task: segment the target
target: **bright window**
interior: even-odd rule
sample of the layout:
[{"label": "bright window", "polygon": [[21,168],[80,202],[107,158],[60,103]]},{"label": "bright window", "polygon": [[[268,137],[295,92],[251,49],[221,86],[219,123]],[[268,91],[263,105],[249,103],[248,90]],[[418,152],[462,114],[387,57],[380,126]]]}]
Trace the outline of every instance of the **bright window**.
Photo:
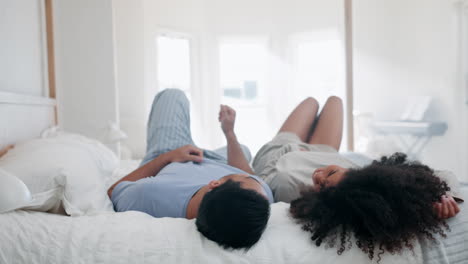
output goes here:
[{"label": "bright window", "polygon": [[170,88],[177,88],[183,90],[190,98],[191,86],[191,71],[190,48],[190,42],[188,38],[176,36],[172,36],[169,34],[161,34],[157,36],[157,82],[159,91]]},{"label": "bright window", "polygon": [[344,98],[345,93],[344,80],[344,59],[341,40],[329,36],[325,33],[323,37],[317,38],[308,37],[298,38],[294,41],[295,68],[294,79],[294,89],[297,96],[304,98],[307,96],[313,96],[321,102],[325,102],[326,98],[331,95],[336,95]]},{"label": "bright window", "polygon": [[264,87],[267,59],[267,53],[265,41],[260,40],[241,39],[240,38],[235,40],[225,40],[220,43],[220,81],[223,97],[223,101],[234,103],[258,103],[262,96]]},{"label": "bright window", "polygon": [[265,101],[265,94],[267,89],[265,85],[267,79],[268,65],[268,54],[267,41],[263,38],[254,39],[247,37],[245,38],[240,37],[232,39],[222,40],[219,45],[219,64],[221,95],[222,95],[221,102],[231,106],[237,111],[236,126],[236,132],[240,142],[248,146],[254,155],[265,142],[265,138],[272,134]]}]

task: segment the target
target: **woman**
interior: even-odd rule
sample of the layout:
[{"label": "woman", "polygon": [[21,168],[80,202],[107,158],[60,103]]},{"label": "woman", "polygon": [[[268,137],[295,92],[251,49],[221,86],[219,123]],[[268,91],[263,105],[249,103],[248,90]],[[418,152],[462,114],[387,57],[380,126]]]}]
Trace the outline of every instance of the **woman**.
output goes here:
[{"label": "woman", "polygon": [[290,213],[302,225],[304,230],[311,233],[311,238],[319,247],[323,242],[330,246],[338,246],[338,255],[352,245],[350,238],[355,237],[356,245],[373,259],[375,250],[378,250],[378,259],[386,251],[392,253],[401,251],[405,247],[412,249],[412,240],[421,235],[433,240],[433,234],[437,233],[444,236],[445,219],[455,216],[460,210],[454,198],[447,194],[450,189],[444,181],[437,177],[432,169],[417,162],[408,162],[405,154],[399,153],[382,159],[362,168],[337,153],[341,143],[343,118],[343,108],[341,100],[337,97],[330,97],[317,118],[318,104],[314,98],[305,99],[290,115],[281,128],[277,136],[263,147],[256,156],[253,165],[256,174],[264,178],[271,188],[276,201],[291,202]]}]

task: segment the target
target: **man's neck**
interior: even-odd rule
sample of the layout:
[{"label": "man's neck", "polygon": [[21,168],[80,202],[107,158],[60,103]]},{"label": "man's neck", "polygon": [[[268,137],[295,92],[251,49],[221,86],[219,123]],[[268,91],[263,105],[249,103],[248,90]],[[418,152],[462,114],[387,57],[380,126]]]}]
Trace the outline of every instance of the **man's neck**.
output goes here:
[{"label": "man's neck", "polygon": [[193,219],[197,217],[199,208],[202,200],[204,196],[208,190],[208,186],[204,186],[198,190],[192,197],[189,202],[187,206],[186,213],[186,218],[189,219]]}]

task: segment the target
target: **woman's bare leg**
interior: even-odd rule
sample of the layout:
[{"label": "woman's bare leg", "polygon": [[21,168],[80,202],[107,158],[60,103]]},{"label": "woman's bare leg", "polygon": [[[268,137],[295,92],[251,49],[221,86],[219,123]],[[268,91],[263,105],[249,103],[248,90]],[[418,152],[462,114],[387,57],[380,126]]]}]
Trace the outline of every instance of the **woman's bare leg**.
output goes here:
[{"label": "woman's bare leg", "polygon": [[320,114],[315,128],[311,136],[308,141],[309,144],[323,144],[328,145],[338,150],[339,150],[342,138],[343,128],[343,105],[342,101],[339,97],[333,96],[329,97]]},{"label": "woman's bare leg", "polygon": [[316,99],[309,97],[303,101],[296,107],[283,124],[278,133],[283,132],[291,132],[297,134],[303,142],[307,142],[311,128],[313,124],[316,117],[318,111],[319,105]]}]

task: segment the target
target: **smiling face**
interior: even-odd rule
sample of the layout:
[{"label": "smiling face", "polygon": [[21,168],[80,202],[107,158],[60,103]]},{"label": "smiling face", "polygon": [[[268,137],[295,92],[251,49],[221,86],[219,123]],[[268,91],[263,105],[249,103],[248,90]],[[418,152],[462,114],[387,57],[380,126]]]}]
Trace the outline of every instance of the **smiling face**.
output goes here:
[{"label": "smiling face", "polygon": [[330,166],[323,167],[316,169],[312,175],[312,179],[314,184],[314,189],[319,190],[323,187],[325,187],[336,186],[345,176],[348,169],[335,165],[328,165]]}]

